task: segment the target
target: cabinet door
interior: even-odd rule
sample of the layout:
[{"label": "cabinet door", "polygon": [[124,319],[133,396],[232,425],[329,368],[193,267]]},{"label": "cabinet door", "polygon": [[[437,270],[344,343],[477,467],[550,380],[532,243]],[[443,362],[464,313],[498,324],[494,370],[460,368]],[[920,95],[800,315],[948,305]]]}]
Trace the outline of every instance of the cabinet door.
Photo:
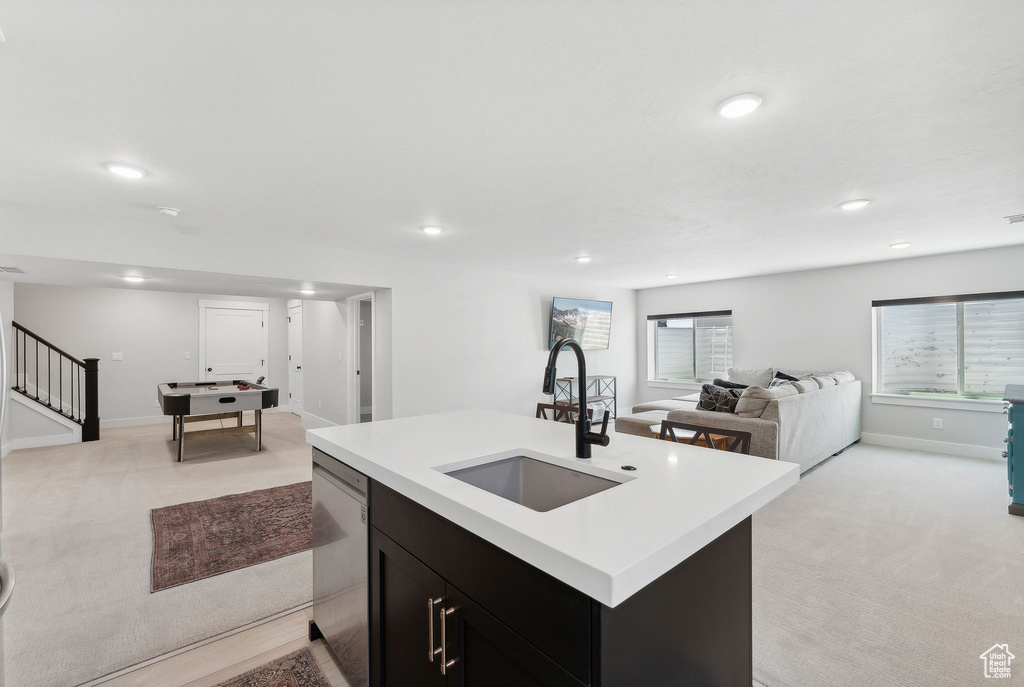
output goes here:
[{"label": "cabinet door", "polygon": [[446,669],[447,687],[582,687],[582,683],[540,651],[449,584],[447,590],[446,623],[444,628]]},{"label": "cabinet door", "polygon": [[440,663],[440,615],[444,607],[445,581],[378,530],[371,528],[371,634],[371,687],[427,687],[445,685]]}]

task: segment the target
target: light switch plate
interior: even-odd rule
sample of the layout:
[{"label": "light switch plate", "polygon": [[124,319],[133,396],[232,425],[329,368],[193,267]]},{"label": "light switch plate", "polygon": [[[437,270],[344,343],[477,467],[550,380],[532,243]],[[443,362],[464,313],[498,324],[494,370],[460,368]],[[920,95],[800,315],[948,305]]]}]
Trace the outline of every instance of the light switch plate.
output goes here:
[{"label": "light switch plate", "polygon": [[113,352],[112,355],[112,360],[116,361],[120,361],[123,360],[123,353],[121,352]]},{"label": "light switch plate", "polygon": [[940,418],[933,418],[933,428],[939,430],[943,429],[943,420]]},{"label": "light switch plate", "polygon": [[184,358],[185,360],[189,360],[191,359],[191,355],[190,352],[185,352],[184,354]]}]

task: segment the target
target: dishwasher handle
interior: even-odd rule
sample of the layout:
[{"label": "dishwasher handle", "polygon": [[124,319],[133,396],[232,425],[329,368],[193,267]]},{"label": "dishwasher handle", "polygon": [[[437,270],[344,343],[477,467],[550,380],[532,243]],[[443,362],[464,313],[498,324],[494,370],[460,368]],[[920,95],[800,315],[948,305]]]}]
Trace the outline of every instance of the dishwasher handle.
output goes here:
[{"label": "dishwasher handle", "polygon": [[366,506],[367,502],[366,494],[346,480],[342,479],[333,472],[318,463],[313,462],[313,473],[324,479],[333,486],[344,492],[351,498]]}]

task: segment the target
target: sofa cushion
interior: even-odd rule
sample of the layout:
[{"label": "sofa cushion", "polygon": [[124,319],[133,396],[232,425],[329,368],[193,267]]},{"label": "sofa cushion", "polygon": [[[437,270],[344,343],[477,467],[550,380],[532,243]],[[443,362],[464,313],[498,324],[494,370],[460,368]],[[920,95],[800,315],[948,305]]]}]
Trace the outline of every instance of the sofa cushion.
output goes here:
[{"label": "sofa cushion", "polygon": [[757,369],[735,368],[728,368],[728,375],[729,381],[750,386],[754,386],[767,387],[771,380],[775,374],[774,368]]},{"label": "sofa cushion", "polygon": [[743,389],[748,387],[750,385],[735,382],[728,380],[724,380],[720,378],[715,378],[712,383],[715,386],[728,389]]},{"label": "sofa cushion", "polygon": [[681,400],[667,399],[669,400],[663,400],[640,403],[632,407],[632,413],[634,414],[652,411],[667,411],[679,409],[692,410],[696,408],[697,403],[697,399],[685,401]]},{"label": "sofa cushion", "polygon": [[821,375],[812,377],[813,380],[818,383],[819,387],[824,388],[836,385],[836,379],[830,375]]},{"label": "sofa cushion", "polygon": [[[651,426],[659,423],[666,419],[668,415],[668,411],[647,411],[627,416],[623,416],[616,418],[614,425],[615,432],[630,434],[645,437],[657,437],[651,430]],[[684,410],[678,412],[689,412]]]},{"label": "sofa cushion", "polygon": [[758,418],[762,416],[770,401],[790,396],[796,396],[799,392],[792,383],[771,388],[766,388],[754,386],[744,390],[736,405],[735,413],[741,417]]},{"label": "sofa cushion", "polygon": [[802,394],[817,390],[820,388],[817,382],[812,379],[808,379],[804,380],[800,380],[790,383]]},{"label": "sofa cushion", "polygon": [[739,398],[741,390],[737,389],[728,389],[709,384],[704,384],[702,388],[699,401],[697,405],[698,410],[733,413]]},{"label": "sofa cushion", "polygon": [[672,400],[679,401],[690,401],[695,404],[699,401],[700,393],[699,391],[690,394],[673,397],[672,396]]}]

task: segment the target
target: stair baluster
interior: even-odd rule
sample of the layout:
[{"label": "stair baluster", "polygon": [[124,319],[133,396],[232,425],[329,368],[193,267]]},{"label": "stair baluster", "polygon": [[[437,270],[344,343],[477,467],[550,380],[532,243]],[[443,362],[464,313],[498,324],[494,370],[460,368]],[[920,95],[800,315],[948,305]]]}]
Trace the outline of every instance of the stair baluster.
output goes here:
[{"label": "stair baluster", "polygon": [[[98,358],[78,359],[14,321],[14,381],[13,390],[75,422],[82,426],[82,441],[92,441],[99,439],[98,386]],[[41,375],[40,355],[46,355],[46,383],[45,397],[40,395],[43,382]],[[58,369],[57,404],[53,404],[54,389],[52,385],[52,373],[54,361]],[[69,370],[66,384],[63,372],[66,359]]]}]

